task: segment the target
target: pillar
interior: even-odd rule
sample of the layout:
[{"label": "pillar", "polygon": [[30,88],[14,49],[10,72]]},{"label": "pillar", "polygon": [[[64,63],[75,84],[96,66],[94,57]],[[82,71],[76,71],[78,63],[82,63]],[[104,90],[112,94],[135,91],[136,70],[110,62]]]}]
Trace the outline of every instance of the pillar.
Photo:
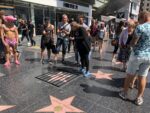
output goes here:
[{"label": "pillar", "polygon": [[34,5],[32,4],[31,3],[30,8],[31,20],[34,25],[35,25],[35,18],[34,9]]},{"label": "pillar", "polygon": [[89,9],[88,16],[88,26],[92,25],[91,24],[92,16],[92,5],[89,5]]},{"label": "pillar", "polygon": [[[30,18],[32,22],[34,25],[35,27],[35,18],[34,5],[32,4],[30,4],[30,12],[31,16],[30,14],[31,17]],[[35,30],[34,35],[36,35],[36,31]]]}]

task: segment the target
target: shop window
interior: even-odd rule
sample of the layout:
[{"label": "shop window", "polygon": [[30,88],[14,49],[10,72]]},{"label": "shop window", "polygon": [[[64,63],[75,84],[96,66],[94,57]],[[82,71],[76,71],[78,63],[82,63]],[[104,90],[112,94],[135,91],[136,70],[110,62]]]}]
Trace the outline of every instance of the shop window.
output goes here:
[{"label": "shop window", "polygon": [[12,0],[0,0],[0,4],[3,5],[12,5],[14,1]]},{"label": "shop window", "polygon": [[137,3],[134,3],[133,1],[133,9],[136,10],[137,8]]}]

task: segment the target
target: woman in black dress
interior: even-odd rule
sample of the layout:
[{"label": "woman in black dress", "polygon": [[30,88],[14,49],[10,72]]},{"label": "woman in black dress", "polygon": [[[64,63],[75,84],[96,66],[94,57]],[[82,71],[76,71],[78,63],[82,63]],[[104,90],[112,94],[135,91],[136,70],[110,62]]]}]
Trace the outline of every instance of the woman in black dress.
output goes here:
[{"label": "woman in black dress", "polygon": [[75,32],[75,41],[76,47],[79,53],[81,60],[81,67],[80,71],[84,74],[85,77],[90,77],[91,75],[89,71],[89,55],[91,48],[91,42],[87,32],[85,28],[84,28],[80,25],[75,22],[72,22],[71,25],[72,30],[76,31]]}]

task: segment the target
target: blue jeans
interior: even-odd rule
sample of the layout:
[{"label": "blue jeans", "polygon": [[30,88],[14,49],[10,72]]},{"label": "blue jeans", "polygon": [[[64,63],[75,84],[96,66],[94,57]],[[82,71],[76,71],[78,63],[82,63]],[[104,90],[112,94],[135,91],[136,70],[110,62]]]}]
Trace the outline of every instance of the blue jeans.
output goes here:
[{"label": "blue jeans", "polygon": [[62,47],[62,54],[65,55],[68,47],[68,42],[69,44],[68,38],[65,38],[61,39],[63,38],[58,38],[57,41],[56,47],[58,52],[60,52],[61,45]]}]

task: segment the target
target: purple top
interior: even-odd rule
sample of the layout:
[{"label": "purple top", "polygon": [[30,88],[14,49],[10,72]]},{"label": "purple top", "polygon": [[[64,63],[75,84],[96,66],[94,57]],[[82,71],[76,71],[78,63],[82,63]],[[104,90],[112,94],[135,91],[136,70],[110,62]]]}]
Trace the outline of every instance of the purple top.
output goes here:
[{"label": "purple top", "polygon": [[127,28],[123,30],[120,35],[119,41],[119,45],[126,45],[126,43],[128,39],[128,28]]}]

